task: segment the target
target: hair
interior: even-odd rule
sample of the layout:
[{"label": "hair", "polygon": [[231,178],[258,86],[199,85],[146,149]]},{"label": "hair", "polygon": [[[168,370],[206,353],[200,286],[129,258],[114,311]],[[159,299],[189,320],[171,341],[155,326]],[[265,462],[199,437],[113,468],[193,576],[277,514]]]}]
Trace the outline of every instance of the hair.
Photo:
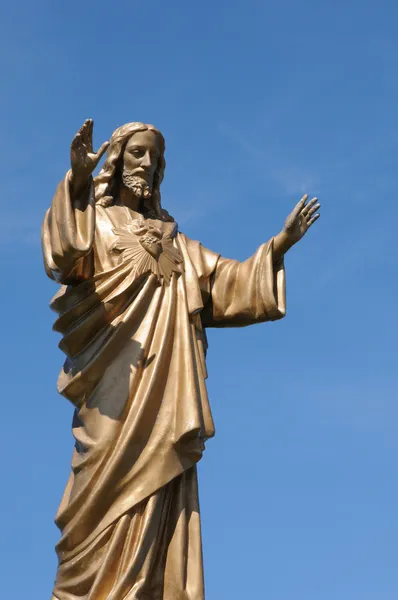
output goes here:
[{"label": "hair", "polygon": [[164,156],[165,150],[165,141],[161,132],[152,125],[145,124],[138,122],[133,122],[124,125],[115,130],[110,139],[110,144],[107,151],[106,159],[98,175],[94,179],[95,193],[96,203],[104,207],[108,207],[114,204],[120,183],[121,177],[121,165],[124,151],[128,141],[135,133],[145,131],[152,131],[158,138],[160,149],[160,154],[157,167],[154,176],[152,192],[151,197],[143,201],[142,209],[145,214],[163,220],[173,220],[167,212],[161,208],[161,204],[160,185],[163,179],[166,164]]}]

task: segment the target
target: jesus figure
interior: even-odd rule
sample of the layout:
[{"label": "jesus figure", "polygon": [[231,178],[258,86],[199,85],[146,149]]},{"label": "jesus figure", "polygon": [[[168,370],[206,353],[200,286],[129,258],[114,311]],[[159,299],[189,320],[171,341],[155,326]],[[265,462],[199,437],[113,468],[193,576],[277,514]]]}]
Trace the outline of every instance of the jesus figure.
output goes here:
[{"label": "jesus figure", "polygon": [[[197,471],[206,440],[214,435],[214,426],[206,390],[206,328],[249,325],[282,318],[285,314],[284,253],[301,239],[318,217],[318,201],[304,196],[289,216],[281,232],[259,248],[252,257],[243,262],[224,258],[181,233],[174,219],[162,208],[160,190],[165,168],[163,135],[153,126],[135,122],[119,127],[97,153],[92,148],[93,121],[87,120],[71,144],[71,168],[58,187],[43,224],[42,239],[45,269],[49,277],[62,285],[50,304],[58,314],[54,329],[62,334],[60,345],[67,357],[58,381],[58,390],[76,407],[72,426],[75,443],[70,476],[55,520],[62,534],[56,549],[59,561],[52,600],[204,600],[204,590]],[[93,179],[93,172],[104,152],[108,151],[100,174]]]}]

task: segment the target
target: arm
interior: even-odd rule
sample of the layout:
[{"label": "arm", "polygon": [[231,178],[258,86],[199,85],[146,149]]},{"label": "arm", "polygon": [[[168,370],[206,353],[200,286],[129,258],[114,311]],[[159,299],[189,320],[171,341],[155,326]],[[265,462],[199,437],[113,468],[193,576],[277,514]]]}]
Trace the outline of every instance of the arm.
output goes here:
[{"label": "arm", "polygon": [[211,278],[211,291],[209,300],[201,314],[203,327],[240,327],[262,322],[280,319],[285,315],[285,274],[283,260],[275,261],[274,250],[274,240],[272,239],[267,243],[262,245],[253,256],[243,262],[220,257]]},{"label": "arm", "polygon": [[93,121],[86,121],[71,143],[71,169],[58,187],[50,208],[46,214],[43,225],[42,234],[42,245],[45,269],[49,277],[61,283],[68,284],[79,282],[92,276],[93,270],[92,246],[94,241],[95,223],[95,202],[92,173],[107,148],[108,143],[103,144],[97,153],[93,152],[92,141]]},{"label": "arm", "polygon": [[220,258],[211,279],[211,291],[209,301],[201,314],[203,325],[209,327],[244,326],[260,322],[271,321],[282,318],[285,314],[285,274],[283,260],[286,251],[300,240],[320,215],[313,215],[320,206],[315,198],[307,203],[308,196],[304,196],[286,220],[283,230],[266,244],[262,245],[252,257],[243,262]]}]

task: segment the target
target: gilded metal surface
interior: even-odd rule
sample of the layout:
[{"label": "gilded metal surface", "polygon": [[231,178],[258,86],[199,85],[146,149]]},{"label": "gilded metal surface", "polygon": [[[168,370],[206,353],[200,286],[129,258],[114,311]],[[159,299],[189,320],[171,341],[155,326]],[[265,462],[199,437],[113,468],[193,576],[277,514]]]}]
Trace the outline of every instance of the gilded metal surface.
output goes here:
[{"label": "gilded metal surface", "polygon": [[[163,135],[153,127],[134,122],[118,129],[96,154],[92,147],[92,121],[86,121],[71,144],[71,169],[59,185],[44,221],[42,235],[44,262],[47,275],[62,285],[50,304],[58,314],[54,329],[62,334],[60,345],[67,357],[58,381],[58,390],[76,406],[72,431],[76,440],[71,473],[55,520],[63,534],[57,546],[59,563],[52,600],[204,600],[204,590],[196,463],[200,460],[206,440],[214,435],[214,426],[206,390],[206,328],[247,325],[282,318],[285,313],[285,287],[283,257],[317,219],[318,202],[304,197],[289,216],[282,231],[243,263],[225,258],[180,233],[174,220],[161,206],[160,186],[165,168]],[[94,180],[91,174],[107,149],[107,156],[101,172]]]}]

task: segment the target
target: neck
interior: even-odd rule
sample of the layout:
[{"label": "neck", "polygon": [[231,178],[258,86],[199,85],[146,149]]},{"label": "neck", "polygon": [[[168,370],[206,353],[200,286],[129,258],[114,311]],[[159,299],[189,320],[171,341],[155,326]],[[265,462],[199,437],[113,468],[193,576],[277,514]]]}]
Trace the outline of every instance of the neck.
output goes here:
[{"label": "neck", "polygon": [[137,212],[139,211],[141,200],[141,198],[136,195],[131,189],[126,187],[125,185],[121,184],[119,191],[119,197],[117,203],[122,206],[125,206]]}]

